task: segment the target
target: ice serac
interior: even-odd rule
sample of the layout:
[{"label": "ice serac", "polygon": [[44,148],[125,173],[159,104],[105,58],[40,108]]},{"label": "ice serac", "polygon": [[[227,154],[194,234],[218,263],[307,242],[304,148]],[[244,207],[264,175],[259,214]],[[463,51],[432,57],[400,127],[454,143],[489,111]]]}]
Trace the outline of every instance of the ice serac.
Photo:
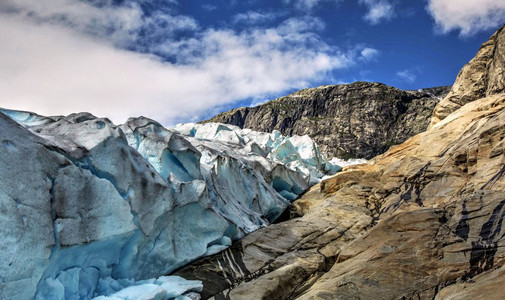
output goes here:
[{"label": "ice serac", "polygon": [[17,122],[22,124],[26,127],[30,127],[53,123],[63,117],[61,116],[50,116],[48,117],[39,115],[32,112],[13,110],[8,109],[0,108],[1,111]]},{"label": "ice serac", "polygon": [[59,165],[64,163],[65,159],[47,150],[43,145],[43,140],[29,132],[23,127],[4,115],[0,113],[0,146],[2,155],[0,155],[0,212],[0,233],[2,240],[0,244],[0,299],[31,299],[35,293],[37,285],[49,263],[49,259],[55,240],[53,235],[52,202],[52,180],[57,172]]},{"label": "ice serac", "polygon": [[201,281],[189,281],[177,276],[162,276],[161,278],[155,279],[144,280],[136,282],[127,282],[126,287],[108,296],[99,296],[92,299],[94,300],[162,300],[166,299],[187,300],[200,299],[198,292],[202,291],[203,287]]},{"label": "ice serac", "polygon": [[0,110],[0,145],[2,152],[0,159],[0,235],[2,239],[0,258],[0,299],[87,299],[98,296],[127,299],[143,290],[154,298],[172,298],[199,290],[189,289],[177,295],[172,293],[183,285],[149,278],[158,278],[200,257],[217,253],[245,235],[269,224],[278,217],[287,206],[321,176],[336,171],[338,167],[328,163],[312,140],[301,137],[287,138],[277,132],[270,134],[239,130],[234,127],[220,124],[200,125],[183,125],[189,130],[169,130],[152,120],[143,117],[132,119],[118,127],[105,118],[98,118],[85,112],[62,117],[45,117],[27,112]]}]

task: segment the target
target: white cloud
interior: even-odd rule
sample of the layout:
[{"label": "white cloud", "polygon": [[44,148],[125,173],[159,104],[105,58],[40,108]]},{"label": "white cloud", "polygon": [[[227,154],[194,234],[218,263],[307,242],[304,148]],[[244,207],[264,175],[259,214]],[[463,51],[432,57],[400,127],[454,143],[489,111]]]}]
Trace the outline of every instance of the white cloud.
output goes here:
[{"label": "white cloud", "polygon": [[379,56],[380,52],[377,50],[373,48],[365,47],[367,48],[363,48],[360,53],[361,55],[361,59],[366,62],[374,60]]},{"label": "white cloud", "polygon": [[164,11],[153,11],[150,15],[146,15],[138,3],[134,1],[126,1],[119,5],[109,0],[89,2],[74,0],[48,0],[44,1],[22,0],[1,0],[0,5],[0,11],[12,15],[34,22],[57,25],[86,34],[121,47],[132,47],[141,39],[153,40],[163,36],[171,37],[177,31],[198,30],[198,25],[195,19],[182,15],[172,15],[169,7],[177,5],[176,0],[170,0],[165,3]]},{"label": "white cloud", "polygon": [[443,34],[455,30],[459,30],[461,36],[468,36],[476,33],[480,31],[501,26],[505,21],[505,1],[501,0],[429,0],[427,9],[434,19],[437,27]]},{"label": "white cloud", "polygon": [[281,23],[278,28],[279,31],[286,34],[299,34],[303,32],[320,31],[324,29],[326,25],[320,18],[314,17],[307,16],[303,17],[296,17],[290,18]]},{"label": "white cloud", "polygon": [[[201,32],[193,38],[179,41],[170,49],[181,63],[164,62],[157,56],[127,51],[70,26],[64,26],[60,23],[33,20],[21,14],[0,14],[0,34],[2,41],[0,48],[0,107],[28,110],[48,115],[87,111],[99,116],[108,116],[118,123],[130,116],[144,115],[158,120],[166,124],[200,115],[217,106],[254,96],[258,97],[291,89],[306,87],[311,81],[319,79],[331,70],[351,66],[369,51],[363,49],[339,50],[325,43],[309,30],[322,25],[316,20],[303,18],[288,20],[278,27],[259,29],[238,33],[234,31],[209,29]],[[186,51],[176,52],[185,47]]]},{"label": "white cloud", "polygon": [[394,15],[394,7],[389,1],[385,0],[359,0],[360,3],[366,6],[368,10],[367,13],[363,18],[371,24],[376,25],[382,21],[391,19]]},{"label": "white cloud", "polygon": [[416,79],[417,77],[415,73],[412,70],[406,69],[407,70],[399,71],[395,74],[402,80],[409,83],[413,83]]},{"label": "white cloud", "polygon": [[110,39],[119,42],[130,39],[135,37],[136,30],[142,26],[142,12],[137,3],[129,2],[120,6],[114,6],[106,5],[99,7],[82,1],[68,0],[34,1],[30,0],[2,0],[0,3],[0,11],[9,12],[20,17],[28,18],[34,21],[54,24],[58,24],[97,36],[102,37],[106,35]]}]

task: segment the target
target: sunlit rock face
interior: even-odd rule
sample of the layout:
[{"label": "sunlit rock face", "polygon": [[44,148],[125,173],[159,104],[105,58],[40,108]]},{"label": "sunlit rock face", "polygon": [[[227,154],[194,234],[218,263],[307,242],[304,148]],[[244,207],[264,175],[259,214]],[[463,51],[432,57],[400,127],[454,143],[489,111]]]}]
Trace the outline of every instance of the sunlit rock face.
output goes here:
[{"label": "sunlit rock face", "polygon": [[325,174],[334,172],[340,168],[328,163],[311,140],[305,137],[288,138],[276,133],[237,132],[235,128],[217,124],[203,126],[187,125],[169,130],[152,120],[144,118],[131,119],[119,127],[104,118],[98,118],[85,112],[64,117],[43,117],[32,113],[3,110],[0,114],[0,208],[0,235],[2,239],[0,255],[0,299],[65,299],[117,295],[122,288],[130,289],[123,293],[136,292],[142,285],[157,294],[169,295],[171,291],[160,289],[164,282],[142,280],[161,277],[199,257],[215,253],[231,245],[232,241],[269,224],[279,216],[289,203]]}]

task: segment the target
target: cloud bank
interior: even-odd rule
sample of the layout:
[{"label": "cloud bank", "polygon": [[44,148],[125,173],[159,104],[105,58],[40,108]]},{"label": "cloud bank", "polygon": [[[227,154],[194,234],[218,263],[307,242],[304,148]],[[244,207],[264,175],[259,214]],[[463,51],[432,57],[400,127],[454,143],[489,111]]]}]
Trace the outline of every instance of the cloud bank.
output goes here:
[{"label": "cloud bank", "polygon": [[505,1],[498,0],[429,0],[427,9],[435,21],[438,30],[442,33],[447,33],[453,30],[459,30],[461,36],[469,36],[481,31],[501,26],[505,21]]},{"label": "cloud bank", "polygon": [[[251,97],[260,97],[290,89],[306,87],[332,70],[349,67],[375,53],[372,48],[354,47],[339,49],[322,41],[316,32],[325,26],[320,19],[309,17],[291,18],[273,27],[252,29],[238,32],[231,29],[201,29],[196,21],[189,17],[171,14],[169,10],[146,15],[139,6],[127,3],[118,7],[107,6],[111,13],[105,14],[83,2],[71,0],[53,0],[38,4],[33,1],[5,1],[0,7],[0,34],[2,41],[0,48],[0,91],[2,107],[34,111],[46,115],[88,111],[96,115],[109,117],[116,122],[124,122],[128,116],[144,115],[158,120],[168,125],[178,121],[196,120],[213,108]],[[160,35],[169,25],[174,30],[192,31],[190,35],[177,39],[170,34]],[[147,25],[152,30],[148,36],[141,34]],[[143,49],[132,51],[132,44]]]}]

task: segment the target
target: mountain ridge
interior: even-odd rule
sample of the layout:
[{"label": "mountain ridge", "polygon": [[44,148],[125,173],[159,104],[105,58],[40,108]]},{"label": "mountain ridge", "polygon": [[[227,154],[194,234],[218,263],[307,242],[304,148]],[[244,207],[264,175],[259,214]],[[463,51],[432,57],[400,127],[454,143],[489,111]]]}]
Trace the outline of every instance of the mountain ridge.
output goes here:
[{"label": "mountain ridge", "polygon": [[466,104],[477,99],[496,94],[505,92],[505,71],[503,67],[505,64],[505,34],[503,34],[505,28],[505,24],[495,32],[480,48],[474,58],[463,67],[458,74],[454,84],[449,93],[436,107],[430,122],[430,128],[450,114]]},{"label": "mountain ridge", "polygon": [[230,124],[259,131],[271,132],[277,130],[286,135],[308,135],[317,142],[322,152],[328,157],[352,158],[356,157],[369,159],[376,155],[384,152],[392,145],[398,144],[410,137],[427,129],[434,107],[448,92],[450,87],[446,86],[405,91],[380,83],[374,83],[358,81],[350,84],[338,85],[327,85],[314,88],[307,88],[254,107],[244,107],[235,109],[219,114],[212,118],[200,123],[213,122]]}]

